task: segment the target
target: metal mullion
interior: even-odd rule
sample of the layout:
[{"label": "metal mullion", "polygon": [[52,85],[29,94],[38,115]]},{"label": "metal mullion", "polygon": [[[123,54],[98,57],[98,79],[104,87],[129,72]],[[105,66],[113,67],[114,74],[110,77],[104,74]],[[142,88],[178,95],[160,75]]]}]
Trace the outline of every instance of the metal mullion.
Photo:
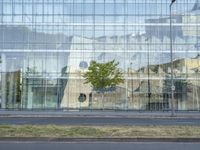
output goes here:
[{"label": "metal mullion", "polygon": [[0,15],[1,19],[2,20],[0,20],[3,25],[3,18],[4,14],[3,9],[3,1],[5,0],[2,0],[1,3],[1,17]]},{"label": "metal mullion", "polygon": [[[103,20],[104,18],[103,23],[103,33],[105,38],[104,43],[104,47],[103,48],[105,52],[104,53],[106,52],[106,43],[107,45],[106,40],[106,33],[105,29],[106,27],[105,22],[106,24],[105,19],[105,0],[104,1],[104,11]],[[103,55],[103,62],[105,62],[105,55]]]},{"label": "metal mullion", "polygon": [[95,8],[96,0],[93,0],[93,15],[92,13],[93,17],[93,39],[92,37],[93,43],[93,60],[95,60],[95,46],[96,48],[95,41],[95,22],[96,24],[95,19],[96,19],[95,16]]},{"label": "metal mullion", "polygon": [[[70,18],[72,17],[72,20],[73,24],[74,24],[75,21],[74,15],[75,9],[74,4],[74,0],[73,0],[71,12],[70,10]],[[76,26],[73,25],[72,28],[72,36],[74,39],[74,27]],[[74,49],[74,44],[73,47]],[[70,19],[70,20],[71,20],[71,19]]]},{"label": "metal mullion", "polygon": [[[116,32],[116,0],[114,0],[114,37],[117,37]],[[117,39],[115,39],[114,44],[116,44],[117,43]]]},{"label": "metal mullion", "polygon": [[[58,97],[59,93],[58,95],[59,91],[59,89],[58,82],[59,84],[59,79],[57,79],[56,82],[57,87],[57,91],[56,98],[57,96],[56,100],[57,98],[56,107],[59,108],[59,95]],[[56,61],[57,59],[56,64],[57,62],[56,68],[57,66],[56,70],[57,70],[55,74],[56,74],[56,76],[60,75],[58,73],[59,69],[58,71],[59,64],[58,66],[59,61],[57,60],[59,60],[59,56],[57,52],[56,53]],[[52,21],[54,22],[55,21],[54,18],[54,14],[55,10],[54,12],[55,6],[55,1],[53,0],[53,5],[52,3],[53,6],[52,7],[53,11],[52,9],[53,13],[52,11],[53,16]],[[54,24],[53,28],[53,32],[55,32],[55,27],[54,29],[55,25]],[[60,26],[57,26],[57,30],[59,31]],[[57,50],[57,45],[56,47],[56,52]],[[60,40],[59,38],[58,42]]]},{"label": "metal mullion", "polygon": [[42,20],[43,24],[45,21],[44,20],[44,15],[45,17],[44,12],[44,4],[45,6],[44,0],[42,2]]},{"label": "metal mullion", "polygon": [[14,0],[11,1],[12,7],[12,15],[11,13],[12,17],[12,24],[14,21],[14,1],[13,3]]},{"label": "metal mullion", "polygon": [[54,7],[55,3],[54,0],[52,2],[52,21],[54,24],[54,19],[55,13],[54,15],[55,10],[54,12],[55,6]]},{"label": "metal mullion", "polygon": [[126,68],[128,68],[126,64],[127,54],[127,44],[126,46],[127,42],[127,37],[126,33],[127,35],[126,26],[126,20],[127,22],[126,13],[127,13],[126,6],[127,6],[126,4],[126,0],[122,1],[125,3],[123,3],[124,11],[124,23],[123,21],[124,25],[124,67],[126,79],[125,78],[126,83],[125,81],[126,87],[126,92],[125,96],[126,95],[125,99],[125,103],[124,107],[125,105],[124,109],[127,110],[128,108],[128,83],[127,79],[128,77],[128,73]]}]

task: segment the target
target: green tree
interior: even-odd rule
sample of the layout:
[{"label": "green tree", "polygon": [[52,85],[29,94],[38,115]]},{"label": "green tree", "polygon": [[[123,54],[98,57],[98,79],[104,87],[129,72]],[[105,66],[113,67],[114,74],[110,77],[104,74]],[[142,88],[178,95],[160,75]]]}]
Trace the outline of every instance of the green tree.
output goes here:
[{"label": "green tree", "polygon": [[106,92],[113,91],[115,90],[117,85],[124,82],[123,78],[123,74],[119,68],[118,69],[119,62],[115,62],[115,60],[114,60],[107,62],[103,63],[99,63],[95,61],[93,61],[91,62],[87,72],[83,75],[86,81],[85,84],[90,83],[93,89],[94,90],[102,94],[102,101],[104,105],[104,96]]}]

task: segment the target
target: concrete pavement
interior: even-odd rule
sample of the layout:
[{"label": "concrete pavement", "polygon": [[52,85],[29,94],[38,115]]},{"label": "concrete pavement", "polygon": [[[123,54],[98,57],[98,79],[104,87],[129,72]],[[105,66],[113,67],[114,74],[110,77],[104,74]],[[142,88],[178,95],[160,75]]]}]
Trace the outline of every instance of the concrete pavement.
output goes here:
[{"label": "concrete pavement", "polygon": [[200,112],[181,112],[183,113],[178,112],[175,117],[171,117],[171,112],[135,112],[131,111],[127,112],[125,111],[121,112],[109,111],[51,111],[35,111],[37,110],[31,111],[14,111],[0,110],[0,124],[4,124],[23,125],[27,124],[36,125],[45,125],[49,124],[60,125],[101,125],[156,125],[191,125],[200,126]]},{"label": "concrete pavement", "polygon": [[176,125],[180,126],[181,125],[186,126],[184,125],[196,126],[200,126],[200,119],[196,118],[147,118],[149,117],[143,118],[133,118],[120,116],[116,117],[108,116],[110,117],[98,116],[100,117],[93,116],[87,117],[89,116],[75,116],[77,117],[70,116],[54,117],[56,116],[50,117],[51,116],[47,117],[1,117],[0,120],[0,125],[8,125],[6,124],[13,125],[50,125],[48,124],[55,125],[75,125],[96,126],[103,126],[107,125],[120,126],[133,126],[131,125],[138,126],[161,125],[167,126],[170,125]]},{"label": "concrete pavement", "polygon": [[[22,111],[10,110],[11,111],[5,110],[1,110],[0,108],[0,117],[95,117],[114,118],[158,118],[171,118],[171,113],[169,112],[158,112],[138,111],[88,111],[75,111],[77,110],[71,111],[67,111],[63,110],[63,111],[58,110],[52,111],[54,110],[44,111],[39,110],[27,111],[26,110]],[[193,118],[200,119],[200,112],[176,112],[174,118]]]},{"label": "concrete pavement", "polygon": [[103,150],[101,149],[108,150],[157,150],[190,150],[188,149],[195,150],[199,150],[200,144],[200,143],[173,143],[169,142],[165,143],[154,142],[148,143],[150,142],[117,142],[119,143],[113,142],[66,142],[39,142],[0,142],[0,149],[3,150],[36,150],[34,149],[43,150],[56,150],[54,149],[64,150],[68,149],[75,150]]}]

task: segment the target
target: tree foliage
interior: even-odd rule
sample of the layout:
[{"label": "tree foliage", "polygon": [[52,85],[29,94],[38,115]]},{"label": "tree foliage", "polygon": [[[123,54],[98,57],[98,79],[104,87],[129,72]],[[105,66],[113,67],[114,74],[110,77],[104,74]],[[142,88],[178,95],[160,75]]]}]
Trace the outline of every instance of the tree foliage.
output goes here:
[{"label": "tree foliage", "polygon": [[85,83],[90,83],[95,91],[101,92],[103,93],[107,91],[114,90],[117,84],[123,83],[123,74],[119,68],[118,69],[118,65],[119,63],[114,60],[113,60],[105,63],[99,63],[95,61],[92,61],[88,69],[88,71],[82,76],[84,77],[86,81]]}]

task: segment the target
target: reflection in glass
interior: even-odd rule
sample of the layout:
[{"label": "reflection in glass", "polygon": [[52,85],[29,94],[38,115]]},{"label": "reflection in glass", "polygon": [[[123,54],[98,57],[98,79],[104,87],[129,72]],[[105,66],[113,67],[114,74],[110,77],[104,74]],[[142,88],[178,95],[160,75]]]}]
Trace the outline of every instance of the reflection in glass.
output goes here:
[{"label": "reflection in glass", "polygon": [[[2,0],[0,3],[0,100],[1,108],[14,109],[101,109],[104,107],[105,109],[136,110],[150,110],[155,111],[170,110],[170,91],[169,87],[170,63],[169,12],[169,3],[162,0],[152,1],[142,0],[138,1],[126,0],[104,0],[96,1],[92,0],[66,1],[61,0],[47,1],[42,0],[36,1],[22,0],[24,1],[12,1]],[[200,0],[183,0],[177,2],[172,14],[173,28],[174,62],[174,71],[176,90],[175,92],[176,110],[200,110],[200,82],[199,33],[199,19]],[[85,84],[83,76],[92,60],[99,62],[106,62],[114,59],[119,62],[119,67],[123,71],[125,79],[125,83],[118,86],[115,91],[106,93],[106,100],[103,105],[99,93],[93,90],[89,84]],[[78,100],[81,93],[85,93],[86,99],[83,103]]]}]

